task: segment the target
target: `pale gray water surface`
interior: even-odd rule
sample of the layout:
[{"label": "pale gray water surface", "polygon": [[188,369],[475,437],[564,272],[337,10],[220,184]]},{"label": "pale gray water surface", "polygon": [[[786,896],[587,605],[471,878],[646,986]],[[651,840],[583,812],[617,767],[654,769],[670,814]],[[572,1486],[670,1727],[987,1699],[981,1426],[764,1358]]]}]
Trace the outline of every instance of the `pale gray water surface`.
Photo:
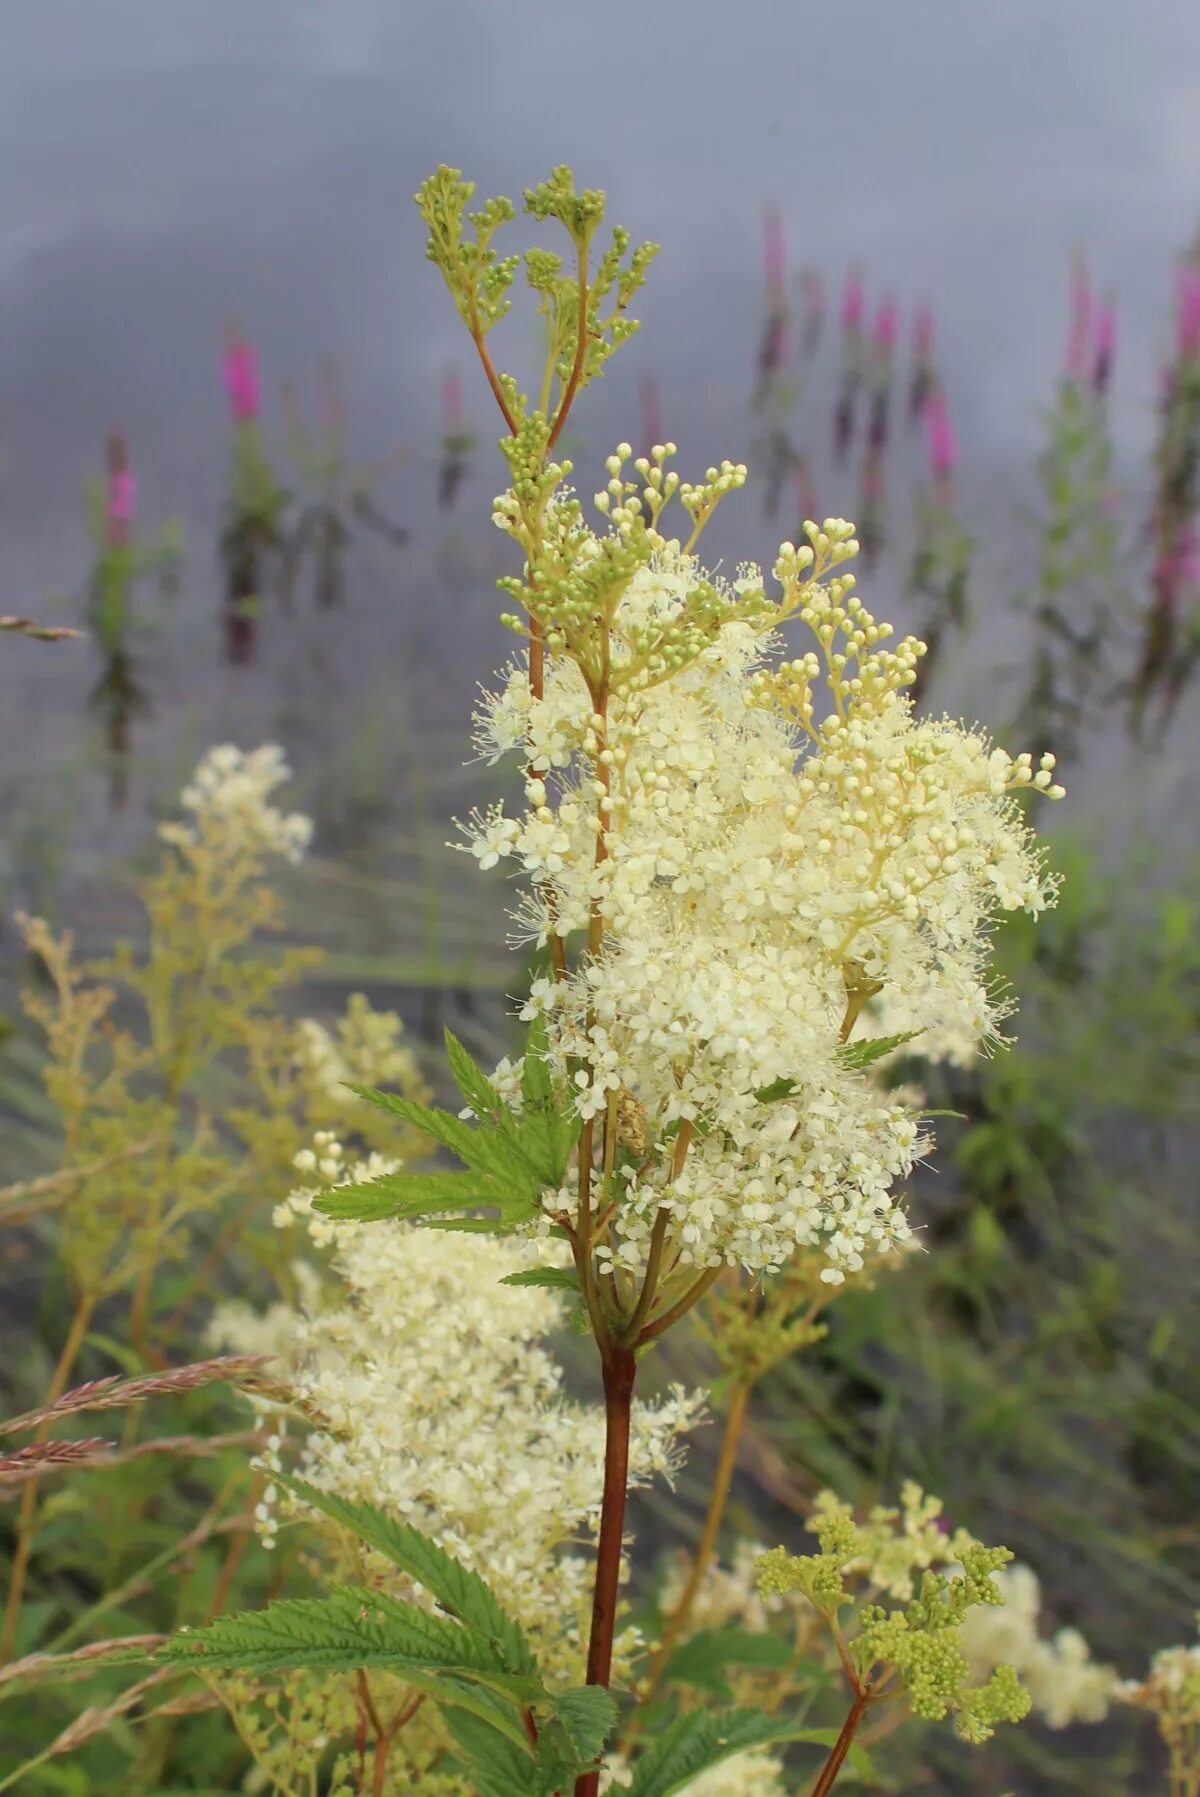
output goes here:
[{"label": "pale gray water surface", "polygon": [[[190,550],[185,589],[145,656],[156,713],[134,736],[145,756],[135,788],[159,793],[195,748],[229,733],[248,743],[281,730],[312,766],[357,734],[365,704],[386,737],[393,693],[403,686],[418,724],[461,733],[473,683],[506,651],[490,579],[505,563],[486,518],[501,477],[489,400],[423,245],[410,194],[437,161],[459,164],[487,190],[515,193],[560,159],[610,194],[610,216],[665,245],[639,309],[645,331],[581,409],[577,450],[585,492],[608,444],[636,433],[638,376],[656,371],[665,425],[692,467],[753,448],[748,396],[759,327],[761,208],[780,205],[792,260],[813,259],[835,298],[846,265],[861,259],[870,290],[936,302],[941,360],[963,451],[963,508],[981,527],[998,599],[1045,401],[1062,355],[1069,253],[1078,244],[1119,303],[1121,339],[1112,409],[1122,470],[1135,492],[1144,489],[1157,369],[1169,326],[1170,267],[1200,208],[1200,27],[1190,0],[1163,0],[1136,10],[1120,0],[840,1],[838,6],[550,0],[200,0],[4,3],[0,7],[0,522],[4,611],[54,611],[53,596],[79,589],[87,560],[79,491],[112,423],[129,432],[145,517],[183,516]],[[227,457],[218,347],[225,313],[234,311],[262,350],[267,389],[334,354],[343,372],[355,451],[365,460],[404,442],[411,454],[384,496],[414,538],[400,555],[376,546],[355,564],[346,612],[267,621],[255,671],[221,669],[212,542]],[[100,780],[80,717],[95,670],[89,650],[9,643],[0,661],[0,746],[5,804],[65,764],[67,795],[107,846]],[[459,366],[482,450],[449,521],[434,510],[440,381],[448,363]],[[722,555],[768,557],[777,535],[747,497],[713,534]],[[854,512],[854,475],[828,471],[826,406],[810,396],[821,509]],[[893,603],[903,570],[899,558],[876,574],[877,610]],[[985,709],[990,671],[965,679],[969,702]],[[910,471],[894,480],[893,508],[907,516]]]}]

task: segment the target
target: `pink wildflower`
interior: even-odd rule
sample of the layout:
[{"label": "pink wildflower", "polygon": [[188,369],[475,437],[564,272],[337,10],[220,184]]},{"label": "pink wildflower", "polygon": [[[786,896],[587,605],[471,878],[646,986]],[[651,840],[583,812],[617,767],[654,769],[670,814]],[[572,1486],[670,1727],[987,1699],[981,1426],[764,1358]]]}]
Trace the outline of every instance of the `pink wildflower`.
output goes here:
[{"label": "pink wildflower", "polygon": [[957,464],[957,445],[954,431],[946,412],[944,400],[940,393],[935,393],[930,396],[927,406],[929,455],[931,471],[937,481],[945,481],[952,475]]},{"label": "pink wildflower", "polygon": [[252,345],[246,342],[234,326],[227,332],[227,345],[224,360],[224,379],[232,419],[236,424],[257,420],[261,406],[261,397],[257,355]]},{"label": "pink wildflower", "polygon": [[1071,287],[1071,320],[1066,349],[1064,371],[1067,379],[1074,382],[1084,382],[1089,376],[1089,364],[1092,341],[1092,294],[1087,264],[1082,255],[1077,255],[1073,261]]},{"label": "pink wildflower", "polygon": [[879,305],[874,319],[873,334],[876,346],[882,351],[889,355],[895,344],[898,332],[899,320],[899,311],[894,297],[887,294]]},{"label": "pink wildflower", "polygon": [[856,269],[852,269],[848,274],[841,305],[841,323],[843,331],[848,334],[857,334],[862,328],[865,303],[865,291],[861,275]]},{"label": "pink wildflower", "polygon": [[1181,356],[1190,357],[1200,354],[1200,267],[1190,263],[1180,267],[1177,272],[1178,326],[1178,351]]},{"label": "pink wildflower", "polygon": [[773,295],[781,295],[786,281],[785,250],[782,222],[778,211],[774,206],[766,210],[764,225],[764,273],[767,285]]}]

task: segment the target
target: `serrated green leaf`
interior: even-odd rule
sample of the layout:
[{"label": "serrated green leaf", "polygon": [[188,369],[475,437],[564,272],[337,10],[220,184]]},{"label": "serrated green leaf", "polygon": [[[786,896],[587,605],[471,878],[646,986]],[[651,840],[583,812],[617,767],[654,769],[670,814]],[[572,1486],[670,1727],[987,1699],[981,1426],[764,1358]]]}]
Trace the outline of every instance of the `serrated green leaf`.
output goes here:
[{"label": "serrated green leaf", "polygon": [[459,1040],[446,1027],[444,1035],[447,1057],[451,1073],[462,1095],[477,1117],[481,1120],[495,1116],[502,1107],[500,1098],[485,1074]]},{"label": "serrated green leaf", "polygon": [[410,1219],[452,1210],[482,1207],[497,1202],[488,1195],[488,1182],[476,1174],[395,1172],[366,1181],[326,1189],[313,1200],[314,1208],[331,1219],[341,1221],[376,1221],[392,1219]]},{"label": "serrated green leaf", "polygon": [[[333,1671],[377,1668],[391,1670],[424,1688],[442,1676],[478,1684],[515,1703],[532,1703],[541,1695],[538,1679],[509,1672],[495,1643],[467,1626],[430,1614],[407,1601],[348,1585],[323,1598],[279,1601],[263,1611],[223,1616],[201,1630],[177,1636],[162,1649],[159,1658],[203,1668],[228,1668],[261,1673],[298,1668]],[[515,1738],[524,1739],[518,1725]]]},{"label": "serrated green leaf", "polygon": [[448,1613],[494,1643],[508,1669],[515,1673],[536,1674],[536,1659],[518,1623],[508,1616],[483,1579],[444,1551],[434,1541],[409,1525],[400,1523],[369,1504],[349,1501],[294,1477],[278,1474],[274,1481],[372,1547],[421,1585]]},{"label": "serrated green leaf", "polygon": [[615,1701],[607,1690],[596,1686],[582,1686],[556,1694],[554,1700],[555,1715],[569,1741],[579,1769],[587,1768],[599,1757],[616,1723],[617,1711]]},{"label": "serrated green leaf", "polygon": [[[757,1711],[744,1709],[722,1712],[696,1710],[679,1717],[636,1762],[627,1797],[667,1797],[686,1788],[702,1771],[750,1749],[795,1742],[826,1746],[836,1739],[837,1731],[809,1729]],[[860,1748],[851,1747],[851,1758],[857,1769],[869,1776],[870,1761]]]},{"label": "serrated green leaf", "polygon": [[922,1031],[912,1030],[884,1037],[842,1044],[837,1050],[837,1058],[842,1065],[853,1070],[863,1070],[904,1044],[915,1039]]},{"label": "serrated green leaf", "polygon": [[758,1101],[766,1103],[776,1101],[793,1095],[796,1089],[793,1081],[788,1078],[780,1078],[756,1091],[755,1096]]},{"label": "serrated green leaf", "polygon": [[523,1270],[504,1277],[498,1282],[506,1286],[543,1288],[567,1291],[578,1299],[580,1292],[577,1274],[573,1270],[562,1268],[538,1267]]},{"label": "serrated green leaf", "polygon": [[523,1206],[529,1219],[536,1215],[538,1194],[546,1182],[522,1147],[508,1118],[497,1128],[478,1127],[437,1108],[427,1107],[400,1095],[352,1085],[350,1089],[362,1098],[398,1116],[448,1150],[474,1172],[492,1181],[491,1204],[507,1200]]},{"label": "serrated green leaf", "polygon": [[535,1797],[535,1767],[527,1745],[522,1752],[497,1723],[475,1711],[455,1707],[447,1716],[446,1720],[479,1797]]},{"label": "serrated green leaf", "polygon": [[581,1120],[572,1102],[561,1109],[555,1095],[549,1062],[549,1042],[545,1019],[539,1015],[532,1020],[526,1039],[522,1071],[523,1112],[520,1119],[523,1140],[529,1153],[543,1173],[546,1185],[561,1185],[571,1153],[578,1137]]}]

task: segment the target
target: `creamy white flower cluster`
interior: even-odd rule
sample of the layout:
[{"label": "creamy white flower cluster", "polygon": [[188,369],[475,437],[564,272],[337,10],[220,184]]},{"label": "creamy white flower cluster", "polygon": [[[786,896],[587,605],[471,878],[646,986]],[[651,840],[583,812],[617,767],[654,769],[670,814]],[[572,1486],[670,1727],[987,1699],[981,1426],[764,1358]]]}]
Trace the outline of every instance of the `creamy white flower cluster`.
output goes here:
[{"label": "creamy white flower cluster", "polygon": [[[525,1246],[499,1239],[409,1227],[333,1223],[311,1211],[311,1190],[301,1190],[276,1210],[276,1224],[290,1227],[301,1217],[317,1245],[332,1247],[340,1286],[322,1300],[310,1289],[303,1312],[276,1307],[268,1329],[247,1330],[242,1310],[227,1309],[214,1323],[216,1337],[228,1344],[251,1338],[260,1352],[269,1333],[288,1364],[290,1378],[305,1404],[326,1420],[307,1437],[303,1472],[312,1482],[347,1498],[371,1503],[430,1534],[449,1552],[484,1574],[506,1608],[537,1638],[543,1658],[572,1678],[580,1677],[593,1567],[581,1549],[599,1521],[605,1426],[601,1411],[570,1401],[543,1338],[562,1323],[562,1301],[545,1289],[502,1285],[501,1278],[527,1267]],[[703,1401],[677,1387],[654,1404],[635,1404],[630,1459],[633,1486],[673,1475],[680,1461],[679,1437],[699,1420]],[[361,1182],[395,1167],[378,1156],[346,1168],[338,1142],[324,1135],[300,1161],[328,1183]],[[626,1630],[621,1643],[622,1667],[627,1667],[637,1636]]]},{"label": "creamy white flower cluster", "polygon": [[1049,1638],[1039,1632],[1041,1596],[1037,1575],[1026,1565],[1014,1564],[993,1575],[1002,1595],[1002,1606],[979,1606],[966,1613],[961,1644],[974,1670],[984,1678],[999,1664],[1012,1665],[1031,1696],[1035,1710],[1051,1728],[1062,1728],[1076,1722],[1102,1721],[1116,1692],[1116,1677],[1112,1667],[1093,1661],[1088,1643],[1076,1628],[1062,1628]]},{"label": "creamy white flower cluster", "polygon": [[1189,1647],[1183,1645],[1160,1650],[1153,1656],[1147,1677],[1142,1680],[1117,1681],[1111,1693],[1114,1698],[1141,1708],[1168,1715],[1177,1726],[1200,1727],[1200,1643]]},{"label": "creamy white flower cluster", "polygon": [[[669,1144],[682,1124],[695,1132],[686,1158],[652,1152],[625,1195],[615,1227],[617,1260],[640,1268],[655,1215],[665,1208],[676,1220],[676,1263],[777,1269],[800,1247],[824,1253],[830,1283],[906,1240],[909,1228],[891,1193],[928,1145],[917,1115],[881,1094],[846,1058],[839,1038],[914,1031],[917,1050],[993,1036],[1003,1009],[987,986],[987,923],[1001,909],[1040,910],[1053,895],[1013,792],[1029,785],[1058,797],[1049,756],[1037,771],[950,719],[916,719],[904,694],[922,645],[882,646],[888,634],[849,593],[853,578],[796,586],[813,553],[785,545],[775,571],[822,651],[781,663],[778,638],[743,615],[715,627],[699,656],[668,678],[639,674],[638,648],[685,611],[702,577],[695,561],[667,545],[628,582],[613,629],[613,683],[605,717],[596,715],[584,676],[565,654],[549,658],[541,698],[532,697],[526,669],[515,665],[479,714],[479,746],[492,757],[518,749],[528,765],[525,811],[512,817],[498,804],[468,825],[469,847],[484,868],[506,859],[524,871],[530,888],[514,914],[524,935],[542,942],[591,928],[593,948],[565,979],[537,981],[525,1014],[545,1013],[560,1074],[574,1077],[584,1118],[633,1100],[650,1146]],[[854,551],[850,525],[831,519],[811,535],[818,554],[836,562]],[[814,694],[822,669],[833,709],[817,723]],[[730,612],[760,578],[750,569],[728,594]],[[873,1002],[884,1008],[883,1028],[862,1012]]]},{"label": "creamy white flower cluster", "polygon": [[353,994],[334,1031],[315,1019],[304,1018],[297,1025],[297,1057],[308,1077],[330,1097],[345,1100],[345,1086],[356,1083],[410,1091],[421,1088],[420,1071],[413,1050],[400,1039],[403,1027],[397,1012],[375,1010],[363,994]]},{"label": "creamy white flower cluster", "polygon": [[159,826],[160,838],[178,847],[203,842],[226,850],[245,848],[279,855],[296,864],[303,858],[312,837],[312,821],[299,813],[285,813],[269,803],[270,795],[291,776],[282,748],[268,743],[247,754],[231,744],[215,746],[202,758],[179,799],[184,810],[192,814],[192,823],[168,822]]}]

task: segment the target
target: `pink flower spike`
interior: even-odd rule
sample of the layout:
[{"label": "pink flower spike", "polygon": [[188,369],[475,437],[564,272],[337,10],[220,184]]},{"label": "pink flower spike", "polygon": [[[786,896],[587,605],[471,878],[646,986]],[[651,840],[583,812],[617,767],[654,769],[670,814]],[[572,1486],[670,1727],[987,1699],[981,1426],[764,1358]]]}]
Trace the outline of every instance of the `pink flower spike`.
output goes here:
[{"label": "pink flower spike", "polygon": [[913,340],[914,353],[918,361],[923,364],[929,362],[932,356],[934,332],[934,321],[932,307],[927,303],[922,303],[917,309],[914,317]]},{"label": "pink flower spike", "polygon": [[955,435],[947,415],[943,398],[936,393],[931,396],[927,406],[929,456],[931,471],[938,482],[945,481],[952,474],[957,464],[957,447]]},{"label": "pink flower spike", "polygon": [[135,476],[127,469],[122,469],[112,474],[109,485],[107,514],[110,523],[127,527],[133,522],[136,509],[137,485]]},{"label": "pink flower spike", "polygon": [[1082,382],[1089,378],[1089,364],[1092,339],[1092,298],[1090,280],[1086,262],[1082,255],[1077,255],[1073,262],[1071,285],[1071,321],[1066,348],[1064,372],[1068,380]]},{"label": "pink flower spike", "polygon": [[774,294],[782,293],[786,278],[784,237],[780,214],[775,207],[768,207],[764,222],[764,273],[767,285]]},{"label": "pink flower spike", "polygon": [[841,324],[844,332],[856,334],[861,330],[865,303],[865,293],[862,277],[856,270],[852,270],[848,275],[843,294],[841,310]]},{"label": "pink flower spike", "polygon": [[895,344],[898,332],[899,320],[899,312],[894,296],[886,295],[876,312],[873,329],[874,341],[880,349],[890,352]]},{"label": "pink flower spike", "polygon": [[1183,356],[1195,356],[1200,349],[1200,269],[1193,264],[1184,264],[1177,272],[1178,326],[1178,351]]},{"label": "pink flower spike", "polygon": [[254,348],[242,338],[235,328],[228,332],[227,346],[224,359],[224,378],[231,416],[235,424],[257,419],[261,408],[261,396],[257,357]]},{"label": "pink flower spike", "polygon": [[1116,343],[1116,312],[1112,301],[1107,301],[1101,307],[1097,316],[1095,331],[1095,350],[1097,358],[1105,358],[1111,361],[1115,353]]}]

